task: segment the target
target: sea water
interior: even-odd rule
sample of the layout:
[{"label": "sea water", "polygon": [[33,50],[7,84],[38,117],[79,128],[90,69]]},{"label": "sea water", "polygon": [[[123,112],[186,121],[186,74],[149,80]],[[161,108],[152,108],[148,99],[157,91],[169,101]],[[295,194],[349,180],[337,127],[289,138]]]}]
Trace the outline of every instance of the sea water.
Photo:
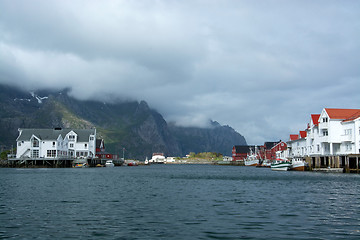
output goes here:
[{"label": "sea water", "polygon": [[266,168],[205,165],[150,165],[150,166],[72,169],[68,168],[41,168],[37,169],[21,168],[0,168],[0,239],[138,239],[360,239],[360,175],[305,172],[276,172]]}]

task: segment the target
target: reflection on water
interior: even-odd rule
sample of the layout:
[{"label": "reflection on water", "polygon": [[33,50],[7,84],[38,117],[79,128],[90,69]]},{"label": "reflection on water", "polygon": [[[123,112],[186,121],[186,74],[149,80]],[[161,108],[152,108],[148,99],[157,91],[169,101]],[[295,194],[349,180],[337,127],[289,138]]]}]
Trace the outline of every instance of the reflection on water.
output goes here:
[{"label": "reflection on water", "polygon": [[308,172],[272,172],[271,170],[247,167],[200,165],[154,165],[138,167],[96,168],[76,169],[0,169],[0,238],[32,238],[139,239],[236,239],[244,238],[253,239],[360,239],[360,197],[358,193],[360,176],[353,174],[327,174]]}]

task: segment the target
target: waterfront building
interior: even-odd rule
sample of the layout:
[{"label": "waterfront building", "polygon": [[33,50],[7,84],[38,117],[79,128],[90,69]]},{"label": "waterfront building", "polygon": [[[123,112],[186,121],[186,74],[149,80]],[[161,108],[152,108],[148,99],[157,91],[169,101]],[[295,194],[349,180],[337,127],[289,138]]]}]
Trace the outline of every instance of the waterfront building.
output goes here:
[{"label": "waterfront building", "polygon": [[280,141],[276,141],[278,142],[265,142],[264,145],[260,146],[260,150],[259,152],[261,159],[272,160],[270,159],[275,159],[275,153],[272,151],[273,147],[277,145]]},{"label": "waterfront building", "polygon": [[56,128],[54,129],[18,129],[19,135],[17,139],[17,146],[16,159],[50,159],[73,158],[94,158],[96,151],[96,129],[68,129]]},{"label": "waterfront building", "polygon": [[256,146],[252,145],[253,146],[247,145],[234,145],[232,151],[232,161],[244,161],[247,157],[250,152],[252,152],[254,153],[256,149]]},{"label": "waterfront building", "polygon": [[[281,140],[275,144],[274,145],[270,150],[270,158],[267,159],[271,160],[275,160],[278,157],[284,158],[288,157],[286,156],[287,144]],[[279,153],[281,154],[276,154]]]},{"label": "waterfront building", "polygon": [[96,153],[95,155],[97,159],[106,160],[118,160],[119,156],[118,154],[114,154],[106,151],[105,147],[105,143],[104,139],[96,139]]},{"label": "waterfront building", "polygon": [[355,169],[359,170],[360,142],[360,109],[346,109],[324,108],[320,114],[312,114],[309,122],[305,131],[300,131],[299,134],[291,134],[288,143],[288,158],[301,158],[306,159],[309,164],[314,168],[318,167],[343,168]]},{"label": "waterfront building", "polygon": [[237,145],[233,146],[232,153],[232,161],[244,161],[248,156],[248,155],[252,153],[256,153],[261,160],[275,160],[277,156],[277,152],[280,151],[286,151],[287,147],[287,146],[286,142],[279,140],[281,141],[273,142],[265,142],[264,145],[257,146],[255,145]]}]

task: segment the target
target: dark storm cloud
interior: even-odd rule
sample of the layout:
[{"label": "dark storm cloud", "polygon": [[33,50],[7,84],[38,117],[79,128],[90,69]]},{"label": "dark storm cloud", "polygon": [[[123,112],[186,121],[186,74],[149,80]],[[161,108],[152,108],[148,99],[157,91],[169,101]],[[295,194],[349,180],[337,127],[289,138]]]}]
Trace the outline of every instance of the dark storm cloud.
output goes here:
[{"label": "dark storm cloud", "polygon": [[289,133],[304,129],[311,113],[319,113],[323,107],[359,108],[360,97],[356,90],[360,85],[359,57],[360,53],[360,1],[355,1],[197,1],[41,1],[0,1],[0,81],[32,90],[35,86],[39,88],[72,88],[71,94],[82,99],[91,98],[95,95],[106,101],[109,96],[116,98],[146,100],[169,120],[176,120],[179,124],[204,126],[210,117],[224,124],[229,124],[245,136],[249,143],[260,144],[266,140],[286,139]]}]

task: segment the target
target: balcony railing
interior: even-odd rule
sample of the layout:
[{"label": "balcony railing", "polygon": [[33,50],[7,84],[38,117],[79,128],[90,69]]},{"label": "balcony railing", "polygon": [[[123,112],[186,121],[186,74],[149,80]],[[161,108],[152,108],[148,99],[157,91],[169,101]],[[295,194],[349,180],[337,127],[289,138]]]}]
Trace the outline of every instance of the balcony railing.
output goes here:
[{"label": "balcony railing", "polygon": [[320,136],[319,138],[320,142],[328,142],[329,139],[328,136]]},{"label": "balcony railing", "polygon": [[344,142],[353,142],[353,136],[348,134],[349,135],[341,135],[341,141]]}]

